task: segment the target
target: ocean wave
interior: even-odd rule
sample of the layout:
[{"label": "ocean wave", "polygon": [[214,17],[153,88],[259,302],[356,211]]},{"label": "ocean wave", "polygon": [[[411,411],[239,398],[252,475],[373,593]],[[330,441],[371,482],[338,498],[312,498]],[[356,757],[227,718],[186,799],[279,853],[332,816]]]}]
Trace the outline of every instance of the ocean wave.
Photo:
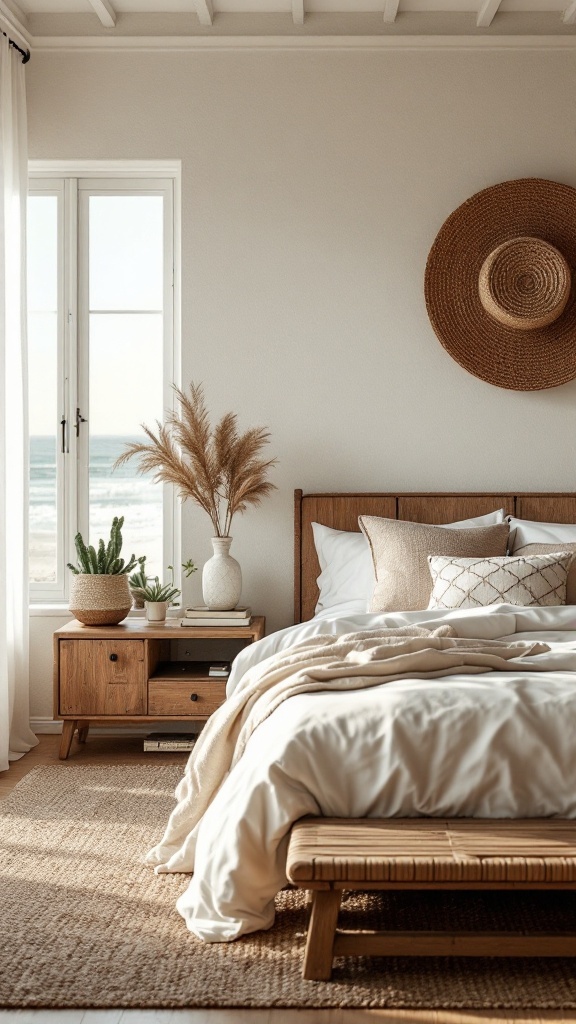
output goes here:
[{"label": "ocean wave", "polygon": [[39,505],[30,509],[29,518],[29,525],[30,531],[55,532],[57,523],[56,510],[54,505]]},{"label": "ocean wave", "polygon": [[[126,558],[134,551],[138,557],[146,554],[150,574],[162,573],[162,537],[163,489],[149,477],[138,474],[137,462],[132,461],[113,472],[112,465],[128,442],[143,439],[139,437],[112,437],[91,438],[89,465],[89,535],[91,543],[97,544],[99,537],[108,538],[112,519],[115,515],[126,517],[123,532],[123,553]],[[53,546],[53,552],[48,555],[49,560],[55,561],[57,526],[57,457],[55,436],[31,437],[30,448],[29,515],[30,537],[30,566],[32,579],[44,578],[47,544]],[[35,536],[40,547],[35,547]]]}]

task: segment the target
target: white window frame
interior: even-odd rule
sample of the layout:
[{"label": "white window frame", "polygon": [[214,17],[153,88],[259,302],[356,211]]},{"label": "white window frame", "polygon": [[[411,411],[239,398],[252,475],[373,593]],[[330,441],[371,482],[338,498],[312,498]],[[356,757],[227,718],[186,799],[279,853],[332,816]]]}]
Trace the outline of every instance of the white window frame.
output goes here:
[{"label": "white window frame", "polygon": [[[87,409],[88,382],[86,365],[88,309],[86,280],[87,269],[78,234],[83,229],[80,206],[90,194],[162,194],[165,200],[164,235],[164,288],[163,405],[166,410],[174,407],[173,383],[180,386],[181,347],[180,326],[180,249],[181,161],[29,161],[29,189],[31,194],[57,194],[59,226],[58,281],[59,314],[58,321],[58,385],[57,464],[63,486],[57,488],[58,548],[57,580],[52,583],[30,583],[30,607],[36,614],[67,603],[71,573],[65,568],[67,562],[76,562],[74,538],[78,530],[87,537],[89,516],[88,491],[88,430],[81,431],[76,445],[75,426],[76,409]],[[166,484],[163,488],[163,564],[181,565],[181,513],[172,488]],[[60,418],[66,419],[66,455],[61,452]],[[181,586],[180,573],[175,570],[175,585]]]}]

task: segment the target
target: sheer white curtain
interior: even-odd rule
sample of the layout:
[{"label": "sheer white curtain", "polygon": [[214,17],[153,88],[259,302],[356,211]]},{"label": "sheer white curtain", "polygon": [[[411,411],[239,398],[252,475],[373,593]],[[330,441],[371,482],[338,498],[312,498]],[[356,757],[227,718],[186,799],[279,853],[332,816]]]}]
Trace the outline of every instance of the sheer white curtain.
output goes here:
[{"label": "sheer white curtain", "polygon": [[21,54],[9,45],[7,36],[0,36],[0,770],[7,770],[9,760],[18,759],[38,741],[29,728],[27,530],[28,502],[28,473],[25,254],[27,179],[27,140],[25,80]]}]

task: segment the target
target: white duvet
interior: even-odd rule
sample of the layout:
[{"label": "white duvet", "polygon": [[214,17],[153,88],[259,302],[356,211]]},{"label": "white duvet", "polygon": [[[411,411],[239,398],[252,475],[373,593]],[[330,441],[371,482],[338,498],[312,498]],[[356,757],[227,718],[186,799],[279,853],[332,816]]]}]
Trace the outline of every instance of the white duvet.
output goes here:
[{"label": "white duvet", "polygon": [[195,870],[189,886],[176,905],[188,928],[204,941],[227,941],[274,923],[274,895],[284,885],[287,838],[292,822],[307,814],[359,817],[376,816],[576,817],[576,760],[573,749],[576,720],[576,610],[572,607],[522,609],[498,606],[480,611],[429,611],[380,615],[356,615],[343,619],[319,618],[278,632],[249,647],[236,659],[228,685],[229,696],[233,695],[248,669],[304,640],[323,635],[339,635],[382,627],[451,625],[458,636],[482,639],[541,640],[553,647],[552,671],[519,670],[453,675],[430,679],[398,679],[364,689],[324,690],[289,697],[257,727],[196,826],[190,828],[189,861],[163,855],[161,843],[147,857],[158,871]]}]

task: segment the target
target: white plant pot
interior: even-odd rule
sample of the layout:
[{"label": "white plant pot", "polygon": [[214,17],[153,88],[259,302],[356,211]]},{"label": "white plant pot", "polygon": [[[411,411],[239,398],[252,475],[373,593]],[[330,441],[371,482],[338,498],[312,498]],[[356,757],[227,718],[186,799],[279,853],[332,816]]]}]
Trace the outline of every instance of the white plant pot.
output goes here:
[{"label": "white plant pot", "polygon": [[69,606],[72,613],[79,621],[87,625],[115,625],[125,618],[130,610],[132,602],[127,576],[123,574],[74,574],[71,581]]},{"label": "white plant pot", "polygon": [[145,601],[145,612],[147,621],[152,622],[158,622],[165,621],[169,602],[165,601],[155,602],[149,601]]},{"label": "white plant pot", "polygon": [[230,610],[236,607],[240,599],[242,588],[242,577],[240,565],[229,553],[229,549],[232,542],[232,537],[213,537],[212,542],[214,552],[213,556],[204,564],[202,578],[202,591],[204,603],[209,610]]}]

